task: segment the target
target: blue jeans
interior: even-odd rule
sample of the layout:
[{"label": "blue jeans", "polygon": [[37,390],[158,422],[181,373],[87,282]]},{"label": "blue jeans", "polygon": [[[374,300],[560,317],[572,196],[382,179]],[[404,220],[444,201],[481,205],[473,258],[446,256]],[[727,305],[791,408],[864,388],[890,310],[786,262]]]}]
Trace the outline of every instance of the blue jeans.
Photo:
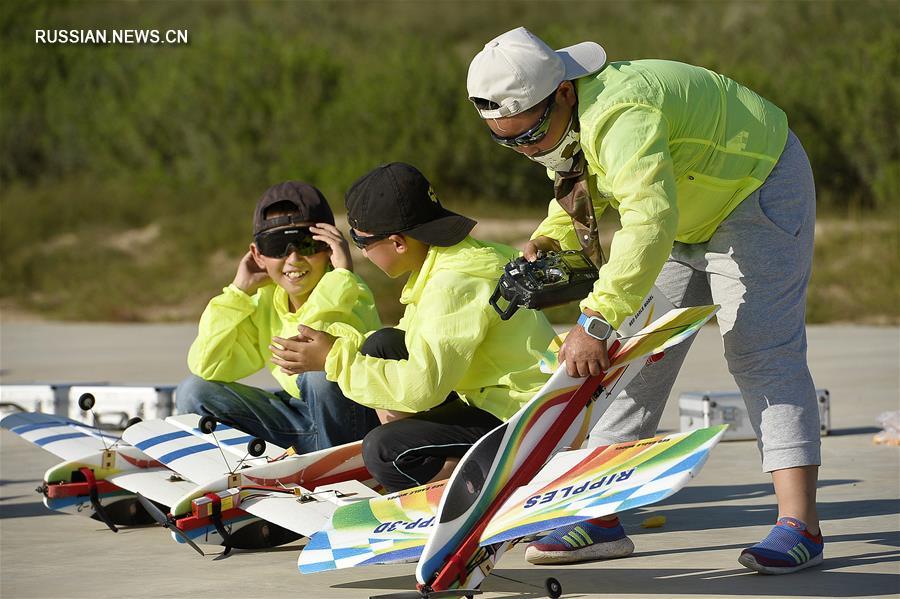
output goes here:
[{"label": "blue jeans", "polygon": [[327,380],[324,372],[308,372],[298,375],[298,386],[302,400],[292,397],[285,391],[271,392],[234,382],[208,381],[193,375],[181,382],[175,392],[176,405],[178,413],[194,413],[214,416],[217,420],[285,448],[293,446],[298,453],[307,453],[359,440],[380,423],[374,411],[344,397],[337,384]]}]

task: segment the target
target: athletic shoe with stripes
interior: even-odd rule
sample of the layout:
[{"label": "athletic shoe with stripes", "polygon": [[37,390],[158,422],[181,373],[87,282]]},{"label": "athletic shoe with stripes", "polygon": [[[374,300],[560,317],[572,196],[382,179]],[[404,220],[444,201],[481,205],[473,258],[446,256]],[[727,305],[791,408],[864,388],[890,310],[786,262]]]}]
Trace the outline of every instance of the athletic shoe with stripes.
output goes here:
[{"label": "athletic shoe with stripes", "polygon": [[553,564],[572,563],[591,560],[617,558],[627,556],[634,552],[634,544],[626,535],[624,529],[617,518],[610,520],[596,519],[562,527],[531,543],[527,547],[525,555],[527,561],[534,564]]},{"label": "athletic shoe with stripes", "polygon": [[759,543],[744,550],[737,561],[748,568],[764,574],[788,574],[823,562],[824,541],[821,533],[814,536],[807,531],[805,523],[797,519],[786,517],[778,520],[775,526],[766,538]]}]

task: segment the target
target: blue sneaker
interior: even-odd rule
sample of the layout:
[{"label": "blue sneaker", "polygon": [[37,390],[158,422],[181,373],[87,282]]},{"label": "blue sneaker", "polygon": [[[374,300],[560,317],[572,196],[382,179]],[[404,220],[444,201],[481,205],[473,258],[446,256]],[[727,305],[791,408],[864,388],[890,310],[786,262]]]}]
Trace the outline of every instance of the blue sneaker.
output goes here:
[{"label": "blue sneaker", "polygon": [[613,520],[603,520],[595,519],[559,528],[547,535],[529,544],[526,549],[525,559],[532,564],[555,564],[572,563],[591,560],[625,557],[633,553],[635,544],[626,535],[624,529],[617,518]]},{"label": "blue sneaker", "polygon": [[814,536],[807,531],[805,523],[794,518],[785,517],[778,520],[775,526],[766,538],[759,543],[744,550],[737,561],[748,568],[764,574],[789,574],[805,568],[819,564],[823,561],[824,540],[821,534]]}]

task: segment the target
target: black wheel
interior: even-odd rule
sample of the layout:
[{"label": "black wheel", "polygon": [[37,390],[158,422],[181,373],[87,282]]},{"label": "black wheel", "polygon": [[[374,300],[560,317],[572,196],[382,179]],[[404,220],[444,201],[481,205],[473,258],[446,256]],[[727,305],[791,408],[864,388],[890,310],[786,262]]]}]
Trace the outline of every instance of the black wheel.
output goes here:
[{"label": "black wheel", "polygon": [[95,398],[92,394],[88,393],[84,393],[79,397],[78,402],[79,408],[83,411],[88,411],[92,409],[95,403]]},{"label": "black wheel", "polygon": [[265,452],[266,448],[266,443],[264,439],[258,438],[254,438],[248,443],[247,450],[250,455],[254,457],[259,457]]},{"label": "black wheel", "polygon": [[552,577],[550,577],[545,580],[545,587],[548,593],[548,596],[552,599],[559,599],[562,595],[562,587],[559,581]]},{"label": "black wheel", "polygon": [[215,418],[208,415],[204,416],[200,419],[198,427],[200,431],[206,434],[210,434],[214,432],[217,426],[217,422]]},{"label": "black wheel", "polygon": [[142,422],[142,419],[139,417],[134,417],[129,419],[128,419],[126,423],[124,428],[126,429],[137,423]]}]

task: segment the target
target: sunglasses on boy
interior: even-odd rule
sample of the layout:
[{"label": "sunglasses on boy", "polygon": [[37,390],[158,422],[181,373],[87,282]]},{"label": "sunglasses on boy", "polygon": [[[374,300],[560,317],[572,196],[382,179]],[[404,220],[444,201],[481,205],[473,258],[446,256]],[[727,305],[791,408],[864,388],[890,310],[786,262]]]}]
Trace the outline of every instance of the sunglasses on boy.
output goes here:
[{"label": "sunglasses on boy", "polygon": [[309,256],[328,249],[328,244],[312,238],[312,234],[308,227],[290,227],[265,231],[257,234],[254,239],[257,248],[262,255],[271,258],[282,258],[287,256],[291,253],[292,249],[302,256]]},{"label": "sunglasses on boy", "polygon": [[365,249],[369,246],[379,241],[386,239],[395,233],[378,234],[367,236],[361,236],[351,227],[350,232],[351,239],[356,247],[361,250]]},{"label": "sunglasses on boy", "polygon": [[521,146],[533,145],[539,142],[546,136],[549,131],[551,123],[551,113],[555,102],[556,90],[548,98],[549,101],[537,123],[526,131],[517,135],[509,137],[501,137],[490,131],[492,139],[499,144],[511,148]]}]

